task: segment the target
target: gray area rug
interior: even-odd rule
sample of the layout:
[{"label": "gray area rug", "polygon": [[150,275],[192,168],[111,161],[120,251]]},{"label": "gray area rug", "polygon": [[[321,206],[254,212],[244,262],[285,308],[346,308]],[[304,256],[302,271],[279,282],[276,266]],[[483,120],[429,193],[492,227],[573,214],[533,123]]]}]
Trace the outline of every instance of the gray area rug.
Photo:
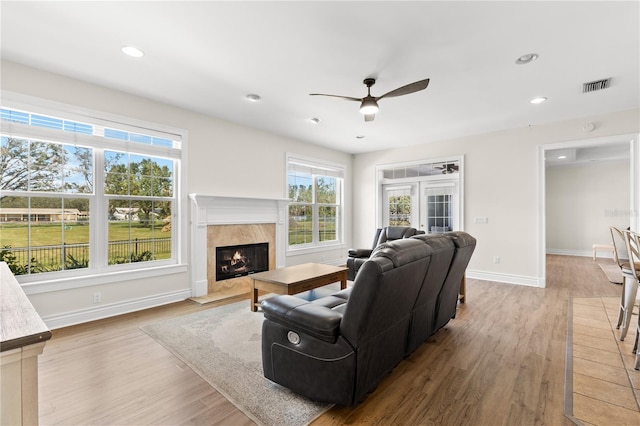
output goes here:
[{"label": "gray area rug", "polygon": [[615,263],[611,261],[612,262],[599,261],[598,264],[607,277],[610,282],[616,284],[623,284],[623,278],[622,273],[619,266]]},{"label": "gray area rug", "polygon": [[306,425],[333,406],[317,403],[297,395],[287,389],[268,380],[263,375],[261,357],[261,329],[263,318],[262,312],[250,312],[248,301],[243,301],[167,320],[143,327],[142,330],[178,357],[250,418],[260,425]]}]

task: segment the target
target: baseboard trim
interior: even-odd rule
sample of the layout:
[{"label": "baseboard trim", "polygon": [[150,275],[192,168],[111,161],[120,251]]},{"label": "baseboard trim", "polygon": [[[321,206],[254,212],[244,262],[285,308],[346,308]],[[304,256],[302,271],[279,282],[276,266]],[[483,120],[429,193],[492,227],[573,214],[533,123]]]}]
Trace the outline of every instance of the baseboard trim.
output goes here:
[{"label": "baseboard trim", "polygon": [[51,329],[55,329],[83,323],[129,313],[151,308],[188,299],[191,295],[191,289],[185,289],[172,292],[136,299],[128,300],[111,304],[103,305],[55,315],[47,316],[42,318],[46,325]]},{"label": "baseboard trim", "polygon": [[500,273],[492,273],[483,271],[467,269],[466,274],[467,278],[512,284],[535,287],[545,287],[545,282],[544,278],[540,278]]},{"label": "baseboard trim", "polygon": [[[546,254],[559,255],[569,256],[588,257],[593,257],[593,250],[576,250],[562,249],[546,248]],[[613,259],[613,255],[611,252],[599,251],[596,253],[598,258],[606,258]]]}]

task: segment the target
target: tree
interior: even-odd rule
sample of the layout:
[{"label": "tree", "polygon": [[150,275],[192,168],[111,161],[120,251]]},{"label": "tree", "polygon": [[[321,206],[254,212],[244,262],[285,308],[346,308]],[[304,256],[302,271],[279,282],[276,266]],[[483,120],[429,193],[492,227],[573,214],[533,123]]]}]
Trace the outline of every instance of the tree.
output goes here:
[{"label": "tree", "polygon": [[93,193],[93,151],[91,148],[75,147],[65,147],[66,152],[71,151],[72,160],[68,154],[65,160],[64,172],[65,184],[64,192],[83,193]]},{"label": "tree", "polygon": [[323,176],[324,177],[318,177],[317,180],[316,198],[318,203],[327,204],[335,204],[337,196],[336,189],[336,178]]},{"label": "tree", "polygon": [[[105,193],[115,195],[162,197],[168,197],[172,196],[173,187],[172,182],[172,171],[167,165],[162,165],[152,158],[145,158],[135,162],[123,162],[124,153],[111,153],[107,157],[106,164]],[[169,202],[141,199],[137,200],[115,200],[111,203],[110,208],[112,214],[116,207],[123,207],[128,208],[130,212],[136,209],[139,222],[142,226],[152,226],[157,217],[163,219],[171,215],[171,206]]]},{"label": "tree", "polygon": [[93,189],[93,150],[89,148],[77,147],[69,145],[2,136],[0,144],[0,190],[7,191],[33,191],[79,193],[91,193]]},{"label": "tree", "polygon": [[8,191],[15,190],[28,190],[28,154],[29,152],[27,140],[3,136],[0,143],[0,190]]}]

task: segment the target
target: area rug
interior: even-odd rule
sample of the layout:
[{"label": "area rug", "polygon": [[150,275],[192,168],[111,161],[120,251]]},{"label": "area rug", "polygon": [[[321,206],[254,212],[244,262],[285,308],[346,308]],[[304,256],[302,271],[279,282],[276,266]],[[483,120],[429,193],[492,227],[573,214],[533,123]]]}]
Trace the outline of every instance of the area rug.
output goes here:
[{"label": "area rug", "polygon": [[618,297],[595,297],[593,298],[574,298],[569,300],[565,382],[565,415],[576,424],[609,425],[640,425],[640,372],[633,369],[635,357],[632,351],[638,317],[633,315],[630,329],[624,342],[619,341],[619,331],[615,327],[617,322],[618,310],[620,301]]},{"label": "area rug", "polygon": [[256,423],[267,426],[276,425],[290,426],[306,425],[333,406],[317,403],[297,395],[287,389],[268,380],[263,375],[261,357],[261,329],[263,318],[262,312],[250,312],[248,301],[243,301],[163,321],[143,327],[142,330],[179,358]]},{"label": "area rug", "polygon": [[605,274],[610,282],[616,284],[623,284],[623,278],[622,273],[619,266],[613,261],[608,262],[604,261],[599,261],[598,265]]}]

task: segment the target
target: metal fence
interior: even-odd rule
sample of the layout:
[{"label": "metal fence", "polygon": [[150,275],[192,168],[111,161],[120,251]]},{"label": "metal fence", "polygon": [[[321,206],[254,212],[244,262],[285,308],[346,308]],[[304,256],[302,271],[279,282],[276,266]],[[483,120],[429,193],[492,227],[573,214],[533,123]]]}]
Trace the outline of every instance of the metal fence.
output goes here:
[{"label": "metal fence", "polygon": [[[15,264],[25,265],[36,262],[49,270],[58,270],[63,269],[62,265],[66,264],[65,268],[87,266],[89,258],[89,243],[68,244],[58,245],[27,247],[13,247],[0,250],[9,250],[15,257]],[[171,254],[171,237],[164,238],[124,240],[108,242],[108,264],[123,263],[123,259],[136,259],[148,252],[155,258],[168,258]]]}]

